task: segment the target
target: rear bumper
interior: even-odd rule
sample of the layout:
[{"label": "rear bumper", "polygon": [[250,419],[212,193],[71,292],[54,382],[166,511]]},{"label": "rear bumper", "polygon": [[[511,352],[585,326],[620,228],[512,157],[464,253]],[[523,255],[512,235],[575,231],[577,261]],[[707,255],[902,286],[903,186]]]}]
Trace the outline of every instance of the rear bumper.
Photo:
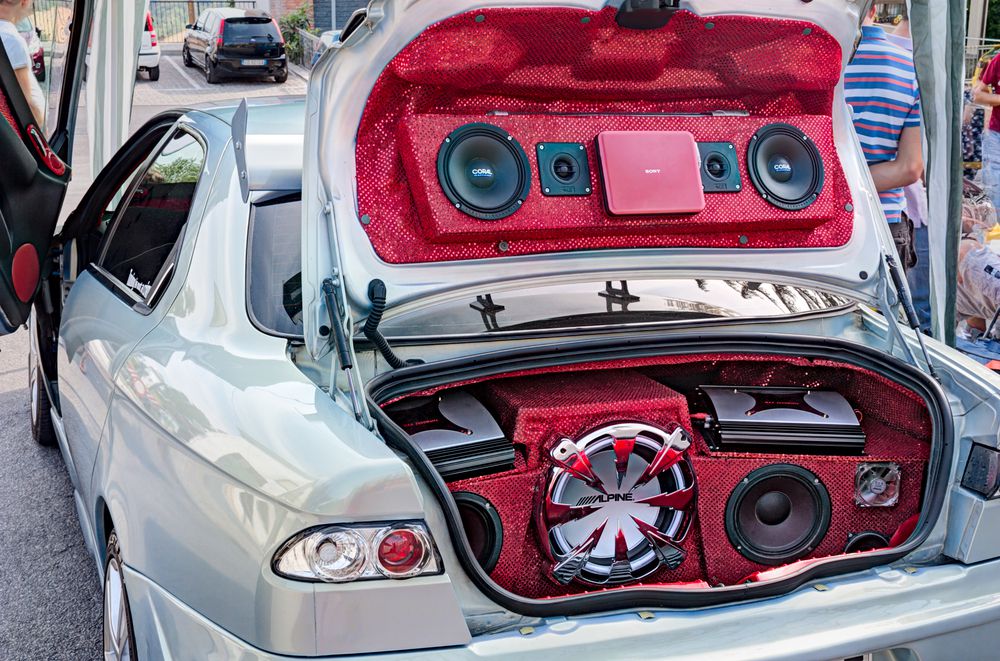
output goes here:
[{"label": "rear bumper", "polygon": [[[876,658],[889,658],[887,651],[911,650],[917,658],[993,658],[1000,629],[1000,562],[987,562],[972,566],[946,565],[907,571],[883,568],[829,582],[824,592],[808,586],[790,595],[765,601],[689,612],[661,611],[644,620],[636,612],[602,616],[553,619],[526,634],[519,631],[475,637],[467,646],[399,653],[398,658],[473,659],[508,657],[550,659],[554,656],[577,659],[682,657],[686,659],[832,659],[872,652]],[[128,570],[126,579],[141,658],[237,658],[275,661],[290,658],[268,654],[232,636],[198,614],[141,575]],[[394,629],[392,622],[382,622],[383,635],[391,636]],[[303,656],[315,647],[315,641],[303,641]]]},{"label": "rear bumper", "polygon": [[[287,63],[285,57],[277,58],[217,58],[215,63],[219,72],[228,75],[258,76],[273,75],[287,69]],[[257,59],[265,61],[264,65],[256,66],[244,65],[243,61],[249,59]]]},{"label": "rear bumper", "polygon": [[160,58],[160,50],[150,50],[146,51],[144,50],[139,52],[137,68],[142,69],[150,68],[158,66]]}]

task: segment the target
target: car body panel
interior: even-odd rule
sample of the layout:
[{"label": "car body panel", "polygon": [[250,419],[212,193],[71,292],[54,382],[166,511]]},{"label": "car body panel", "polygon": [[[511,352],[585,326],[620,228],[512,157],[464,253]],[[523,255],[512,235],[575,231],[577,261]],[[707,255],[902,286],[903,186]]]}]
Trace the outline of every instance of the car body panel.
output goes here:
[{"label": "car body panel", "polygon": [[[240,197],[233,150],[228,146],[217,169],[224,174],[205,189],[204,215],[193,212],[182,242],[176,272],[161,301],[166,316],[145,334],[117,372],[114,397],[85,507],[98,522],[103,505],[108,508],[131,569],[165,586],[186,604],[232,633],[259,646],[291,654],[334,653],[376,643],[367,635],[344,637],[340,626],[316,630],[318,614],[330,619],[432,601],[437,608],[420,614],[435,626],[414,626],[412,633],[429,646],[466,640],[469,635],[447,575],[423,578],[423,592],[387,595],[361,586],[318,586],[279,578],[270,571],[269,559],[281,544],[302,529],[335,520],[385,520],[421,518],[424,508],[411,471],[384,445],[299,370],[289,359],[284,339],[264,335],[251,324],[245,308],[245,268],[249,207]],[[228,145],[228,125],[205,113],[191,113],[189,120],[206,135],[208,144]]]},{"label": "car body panel", "polygon": [[[1000,568],[995,561],[968,567],[945,566],[914,569],[886,568],[851,575],[828,590],[808,585],[785,597],[739,606],[682,613],[667,611],[624,612],[595,617],[558,618],[526,628],[475,637],[467,646],[388,654],[376,658],[461,660],[501,658],[538,659],[564,658],[585,659],[678,657],[687,659],[782,660],[825,660],[874,653],[873,659],[914,658],[929,659],[982,658],[1000,632],[1000,605],[994,597],[1000,589]],[[197,614],[170,593],[143,576],[129,572],[127,580],[142,653],[149,657],[180,658],[194,646],[204,658],[236,658],[258,661],[274,661],[287,658],[257,649],[234,637]]]},{"label": "car body panel", "polygon": [[[325,145],[353,145],[370,90],[393,57],[429,24],[484,6],[473,0],[443,4],[422,0],[411,3],[375,2],[369,7],[370,19],[345,42],[338,42],[313,70],[309,84],[303,190],[305,331],[307,342],[315,355],[323,341],[317,332],[327,316],[320,292],[321,280],[336,270],[344,285],[344,295],[356,321],[368,311],[367,285],[375,277],[387,283],[387,309],[423,299],[460,287],[482,286],[517,278],[541,280],[601,273],[609,279],[664,275],[732,278],[742,273],[746,278],[816,286],[838,293],[848,292],[871,303],[876,300],[882,255],[892,244],[839,84],[834,94],[833,119],[835,144],[854,199],[855,227],[850,240],[840,248],[731,250],[727,249],[610,249],[430,263],[390,264],[378,258],[357,215],[357,168],[353,149],[325,149]],[[792,17],[818,25],[840,42],[845,63],[850,58],[860,22],[859,5],[834,0],[804,4],[799,0],[757,0],[740,4],[739,13],[767,17]],[[690,0],[681,6],[703,16],[733,13],[732,4],[716,0]],[[602,0],[568,1],[545,4],[594,11],[619,4]],[[526,0],[511,6],[531,6]]]}]

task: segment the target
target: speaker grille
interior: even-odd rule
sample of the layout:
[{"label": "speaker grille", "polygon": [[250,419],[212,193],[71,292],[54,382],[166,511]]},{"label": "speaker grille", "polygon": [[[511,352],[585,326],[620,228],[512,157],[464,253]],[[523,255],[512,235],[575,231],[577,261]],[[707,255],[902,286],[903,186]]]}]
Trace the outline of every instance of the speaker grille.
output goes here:
[{"label": "speaker grille", "polygon": [[775,123],[763,127],[750,139],[747,157],[747,169],[753,185],[761,196],[772,205],[790,211],[800,210],[814,203],[822,190],[824,179],[823,162],[818,149],[810,138],[794,125]]},{"label": "speaker grille", "polygon": [[471,123],[458,128],[445,139],[438,152],[437,171],[440,184],[447,198],[462,212],[483,220],[495,220],[507,217],[519,209],[528,193],[530,182],[530,171],[527,157],[519,143],[505,131],[491,124]]},{"label": "speaker grille", "polygon": [[745,558],[767,565],[778,565],[787,563],[806,555],[813,550],[826,534],[831,519],[831,505],[828,492],[816,475],[800,466],[789,464],[772,464],[753,471],[735,488],[726,505],[726,530],[732,544]]}]

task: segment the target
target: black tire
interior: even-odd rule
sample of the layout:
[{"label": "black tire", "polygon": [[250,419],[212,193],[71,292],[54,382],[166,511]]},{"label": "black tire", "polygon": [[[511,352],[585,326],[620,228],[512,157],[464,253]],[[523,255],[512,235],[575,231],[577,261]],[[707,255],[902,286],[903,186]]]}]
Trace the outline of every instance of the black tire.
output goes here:
[{"label": "black tire", "polygon": [[214,66],[208,56],[205,57],[205,72],[206,82],[209,84],[217,84],[219,81],[219,77]]},{"label": "black tire", "polygon": [[38,75],[36,77],[39,83],[45,82],[46,78],[46,70],[44,66],[44,64],[41,70],[40,70]]},{"label": "black tire", "polygon": [[158,81],[160,77],[160,69],[158,65],[148,69],[148,75],[150,81]]},{"label": "black tire", "polygon": [[285,83],[288,77],[288,73],[287,69],[283,69],[274,75],[274,82],[280,84]]},{"label": "black tire", "polygon": [[29,358],[29,379],[30,417],[32,438],[40,445],[48,447],[56,446],[57,442],[51,415],[51,407],[44,381],[44,376],[36,358],[32,354]]},{"label": "black tire", "polygon": [[185,45],[182,49],[182,59],[184,66],[191,68],[195,67],[195,64],[190,55],[190,52]]},{"label": "black tire", "polygon": [[[127,643],[129,658],[133,660],[138,659],[134,631],[126,587],[123,578],[123,570],[124,564],[119,543],[116,532],[112,531],[109,537],[106,550],[105,571],[105,577],[103,593],[103,630],[105,658],[109,658],[109,644],[112,650],[120,646],[119,652],[125,651],[124,648]],[[125,619],[119,621],[117,630],[121,633],[127,633],[127,639],[117,647],[110,639],[112,637],[111,626],[117,623],[108,622],[109,606],[107,602],[111,590],[109,585],[113,581],[118,581],[117,586],[120,590],[121,602],[121,617]],[[111,655],[110,658],[122,657],[120,653],[116,655]]]}]

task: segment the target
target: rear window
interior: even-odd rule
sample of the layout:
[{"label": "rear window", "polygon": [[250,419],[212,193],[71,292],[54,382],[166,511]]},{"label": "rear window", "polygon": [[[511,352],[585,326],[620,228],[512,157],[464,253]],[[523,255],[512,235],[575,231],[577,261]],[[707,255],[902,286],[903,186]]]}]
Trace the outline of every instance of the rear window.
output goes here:
[{"label": "rear window", "polygon": [[225,23],[224,38],[226,42],[244,42],[253,39],[264,39],[268,41],[281,41],[281,36],[271,19],[259,17],[252,18],[226,19]]},{"label": "rear window", "polygon": [[248,310],[252,321],[262,330],[269,333],[289,337],[299,337],[303,335],[302,318],[301,270],[301,200],[297,194],[254,205],[251,220],[248,256]]}]

